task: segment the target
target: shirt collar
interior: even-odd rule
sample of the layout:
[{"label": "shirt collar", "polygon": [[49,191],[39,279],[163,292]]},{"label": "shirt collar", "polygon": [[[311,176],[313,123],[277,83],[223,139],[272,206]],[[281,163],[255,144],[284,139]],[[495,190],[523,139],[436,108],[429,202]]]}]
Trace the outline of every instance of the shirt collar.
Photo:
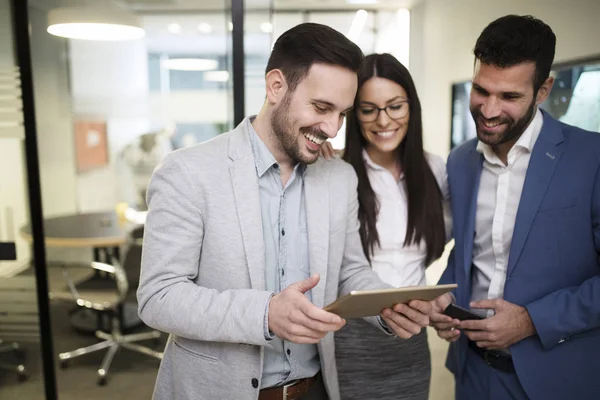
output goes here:
[{"label": "shirt collar", "polygon": [[[514,145],[509,152],[508,157],[508,163],[511,164],[514,160],[515,155],[518,150],[516,149],[521,149],[529,153],[531,153],[543,126],[543,115],[539,108],[536,108],[536,112],[534,118]],[[488,162],[496,164],[501,164],[501,162],[496,155],[490,146],[480,141],[479,140],[476,149],[478,152],[482,153]]]},{"label": "shirt collar", "polygon": [[[245,119],[244,124],[245,124],[245,128],[248,133],[254,157],[256,170],[259,178],[261,177],[272,167],[278,170],[279,169],[279,165],[274,157],[266,145],[258,135],[253,126],[252,123],[256,117],[255,115]],[[306,169],[306,165],[302,163],[298,163],[294,168],[294,171],[303,175]]]}]

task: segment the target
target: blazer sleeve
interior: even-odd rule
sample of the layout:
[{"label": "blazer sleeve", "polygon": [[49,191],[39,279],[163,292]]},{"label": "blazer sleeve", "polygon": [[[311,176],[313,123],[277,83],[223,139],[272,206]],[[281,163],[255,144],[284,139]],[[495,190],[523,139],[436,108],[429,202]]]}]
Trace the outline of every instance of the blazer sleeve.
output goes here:
[{"label": "blazer sleeve", "polygon": [[254,290],[227,290],[221,291],[196,285],[195,279],[198,275],[204,234],[203,216],[199,206],[200,197],[182,157],[176,152],[168,155],[160,166],[155,170],[147,191],[148,212],[145,227],[140,283],[137,293],[140,317],[150,327],[183,337],[196,340],[267,345],[264,329],[265,312],[271,293]]},{"label": "blazer sleeve", "polygon": [[[346,221],[346,234],[345,245],[340,273],[339,288],[339,295],[342,296],[347,294],[354,290],[364,290],[390,288],[393,286],[384,283],[372,269],[369,264],[364,254],[359,232],[358,205],[358,195],[357,191],[358,181],[357,177],[353,169],[348,165],[348,172],[347,176],[348,188],[348,211]],[[381,321],[377,316],[364,318],[364,320],[372,324],[388,335],[390,331],[383,327]]]},{"label": "blazer sleeve", "polygon": [[559,290],[531,303],[526,306],[544,348],[549,349],[568,339],[573,335],[584,331],[600,327],[600,166],[596,173],[592,202],[592,226],[595,249],[598,256],[598,275],[586,280],[580,285]]}]

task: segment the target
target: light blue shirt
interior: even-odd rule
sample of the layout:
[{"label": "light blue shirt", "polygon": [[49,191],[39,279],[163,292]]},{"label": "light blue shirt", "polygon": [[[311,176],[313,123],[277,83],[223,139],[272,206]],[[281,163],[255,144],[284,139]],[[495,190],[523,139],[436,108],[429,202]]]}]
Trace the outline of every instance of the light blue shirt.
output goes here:
[{"label": "light blue shirt", "polygon": [[[272,154],[256,133],[251,123],[254,117],[245,120],[254,156],[259,186],[263,233],[265,248],[265,276],[266,290],[277,293],[294,283],[309,278],[310,272],[307,223],[304,190],[304,173],[306,168],[304,164],[297,164],[285,187],[282,185],[279,166]],[[320,364],[317,346],[291,343],[272,336],[271,346],[264,348],[263,374],[261,388],[280,386],[295,380],[314,376],[320,371]],[[311,299],[310,291],[306,296]],[[270,336],[267,328],[266,335]]]}]

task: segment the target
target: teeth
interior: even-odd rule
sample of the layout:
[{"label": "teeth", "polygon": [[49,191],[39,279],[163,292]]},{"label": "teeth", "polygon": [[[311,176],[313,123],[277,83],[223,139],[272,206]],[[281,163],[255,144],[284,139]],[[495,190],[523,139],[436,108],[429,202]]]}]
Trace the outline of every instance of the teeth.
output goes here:
[{"label": "teeth", "polygon": [[499,125],[501,124],[499,122],[493,123],[488,123],[484,121],[482,121],[485,126],[489,128],[493,128]]},{"label": "teeth", "polygon": [[393,131],[387,131],[377,132],[373,132],[377,135],[383,138],[387,138],[391,137],[394,133],[395,131],[391,130]]},{"label": "teeth", "polygon": [[318,145],[321,145],[325,140],[321,138],[319,138],[311,134],[307,133],[305,133],[304,136],[312,142]]}]

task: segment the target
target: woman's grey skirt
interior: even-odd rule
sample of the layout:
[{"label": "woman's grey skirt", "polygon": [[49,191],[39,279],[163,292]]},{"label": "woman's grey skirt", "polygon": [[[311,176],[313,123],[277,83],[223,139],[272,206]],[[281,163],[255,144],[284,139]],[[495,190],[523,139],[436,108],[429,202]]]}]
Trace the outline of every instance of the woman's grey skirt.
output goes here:
[{"label": "woman's grey skirt", "polygon": [[426,330],[425,329],[418,335],[406,340],[387,335],[377,328],[361,319],[349,319],[345,327],[335,334],[336,356],[341,395],[342,400],[390,399],[399,400],[428,400],[431,373],[431,362]]}]

